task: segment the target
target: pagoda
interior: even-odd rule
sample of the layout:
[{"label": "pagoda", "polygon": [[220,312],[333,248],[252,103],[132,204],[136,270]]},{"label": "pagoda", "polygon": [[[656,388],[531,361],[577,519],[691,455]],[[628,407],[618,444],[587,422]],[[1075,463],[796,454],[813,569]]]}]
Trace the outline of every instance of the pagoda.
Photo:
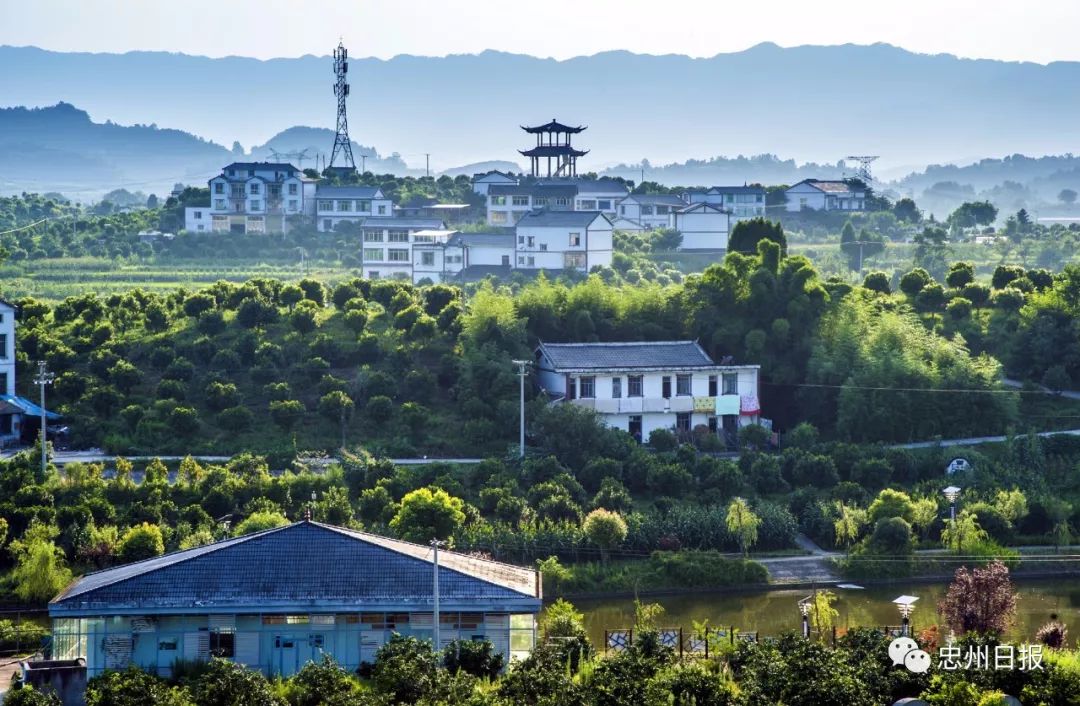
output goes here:
[{"label": "pagoda", "polygon": [[[560,123],[554,119],[549,123],[533,127],[521,127],[526,133],[536,134],[536,146],[528,150],[519,150],[520,154],[530,158],[531,166],[532,177],[576,177],[576,159],[588,152],[573,148],[571,144],[571,135],[585,131],[586,126],[571,127]],[[541,164],[546,158],[546,175],[542,174]]]}]

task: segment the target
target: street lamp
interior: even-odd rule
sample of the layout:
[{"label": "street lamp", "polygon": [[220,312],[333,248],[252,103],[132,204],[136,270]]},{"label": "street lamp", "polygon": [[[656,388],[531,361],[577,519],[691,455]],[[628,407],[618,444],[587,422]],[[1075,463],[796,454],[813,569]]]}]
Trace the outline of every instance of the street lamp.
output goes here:
[{"label": "street lamp", "polygon": [[942,491],[946,498],[950,504],[950,517],[951,521],[955,521],[956,509],[956,502],[961,492],[961,488],[954,486],[948,486]]},{"label": "street lamp", "polygon": [[810,635],[810,630],[809,615],[811,606],[812,596],[808,596],[798,602],[799,609],[802,617],[802,632],[804,639],[808,639]]},{"label": "street lamp", "polygon": [[913,612],[915,602],[919,600],[917,596],[901,595],[892,601],[898,608],[900,612],[902,620],[902,636],[908,637],[910,630],[910,617]]},{"label": "street lamp", "polygon": [[518,366],[520,397],[519,422],[520,422],[519,437],[519,457],[524,459],[525,453],[525,380],[527,373],[527,367],[532,363],[527,360],[512,360],[511,362]]}]

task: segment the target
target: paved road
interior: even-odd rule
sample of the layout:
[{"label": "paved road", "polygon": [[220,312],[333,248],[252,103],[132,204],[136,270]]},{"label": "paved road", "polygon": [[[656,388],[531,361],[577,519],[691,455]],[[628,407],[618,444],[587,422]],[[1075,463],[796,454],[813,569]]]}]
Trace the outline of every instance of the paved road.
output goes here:
[{"label": "paved road", "polygon": [[[988,443],[999,443],[1007,440],[1006,435],[994,436],[972,437],[925,441],[891,445],[890,448],[901,448],[912,449],[937,447],[970,446]],[[1035,435],[1042,437],[1048,437],[1058,435],[1070,435],[1075,436],[1080,435],[1080,428],[1070,430],[1063,430],[1039,432]]]},{"label": "paved road", "polygon": [[[90,449],[79,451],[61,451],[54,453],[53,462],[60,466],[75,462],[86,463],[110,462],[116,459],[114,455],[106,453],[99,449]],[[390,459],[395,465],[422,465],[438,463],[475,464],[482,462],[482,458],[435,458],[422,457],[418,458],[404,458]],[[187,456],[167,455],[145,456],[125,456],[128,460],[139,462],[149,461],[157,458],[163,461],[179,461]],[[193,458],[198,461],[208,463],[226,463],[233,457],[218,455],[204,455],[192,454]],[[337,461],[336,457],[311,461],[311,465],[327,465]],[[0,459],[10,458],[24,449],[8,450],[0,452]]]},{"label": "paved road", "polygon": [[[1059,392],[1055,392],[1041,385],[1036,385],[1036,387],[1046,394],[1055,395],[1072,399],[1080,400],[1080,391],[1063,390]],[[1014,379],[1005,378],[1001,381],[1005,386],[1016,388],[1020,388],[1024,387],[1025,383]]]}]

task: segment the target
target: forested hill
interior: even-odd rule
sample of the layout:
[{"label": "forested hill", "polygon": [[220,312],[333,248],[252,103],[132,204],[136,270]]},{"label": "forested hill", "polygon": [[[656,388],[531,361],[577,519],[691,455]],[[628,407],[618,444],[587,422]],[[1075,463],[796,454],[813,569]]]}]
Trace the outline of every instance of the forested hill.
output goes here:
[{"label": "forested hill", "polygon": [[0,192],[62,191],[70,198],[88,200],[112,188],[126,186],[132,191],[168,187],[176,182],[203,183],[232,156],[224,147],[181,130],[163,129],[153,125],[123,125],[93,122],[87,112],[67,103],[60,103],[51,107],[31,109],[21,107],[0,109]]},{"label": "forested hill", "polygon": [[[529,144],[517,126],[552,119],[590,126],[579,141],[590,153],[581,166],[591,171],[647,158],[655,165],[720,155],[780,154],[802,162],[832,164],[850,153],[881,154],[881,170],[949,162],[966,163],[987,155],[1062,153],[1079,143],[1080,64],[1063,62],[1044,65],[917,54],[889,45],[806,46],[787,48],[765,44],[705,59],[609,52],[560,61],[497,52],[441,57],[398,56],[390,59],[353,58],[348,73],[354,89],[349,103],[351,135],[356,141],[398,151],[415,167],[429,151],[436,170],[485,159],[517,159],[517,150]],[[0,66],[20,69],[0,72],[0,95],[7,105],[51,105],[62,99],[84,108],[97,118],[128,124],[148,122],[181,127],[225,145],[262,143],[289,124],[333,127],[334,113],[329,58],[312,56],[262,61],[243,57],[210,58],[158,52],[115,54],[56,53],[31,47],[0,47]],[[656,101],[645,107],[628,87],[665,86]],[[354,56],[363,55],[363,35],[355,37]]]}]

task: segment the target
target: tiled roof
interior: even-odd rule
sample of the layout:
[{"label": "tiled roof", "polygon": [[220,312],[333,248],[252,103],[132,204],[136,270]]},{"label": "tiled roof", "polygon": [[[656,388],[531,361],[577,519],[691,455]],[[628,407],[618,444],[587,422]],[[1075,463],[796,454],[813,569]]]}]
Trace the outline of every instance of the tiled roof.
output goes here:
[{"label": "tiled roof", "polygon": [[379,187],[357,186],[318,186],[316,189],[316,198],[357,198],[362,199],[383,198]]},{"label": "tiled roof", "polygon": [[697,202],[679,209],[677,213],[690,213],[696,211],[709,211],[719,213],[728,213],[721,205],[704,202]]},{"label": "tiled roof", "polygon": [[518,227],[586,227],[599,217],[606,219],[599,211],[575,211],[545,210],[535,210],[525,214],[518,222]]},{"label": "tiled roof", "polygon": [[708,193],[758,194],[764,194],[766,191],[764,187],[759,185],[753,185],[749,186],[745,185],[743,186],[714,186],[709,189]]},{"label": "tiled roof", "polygon": [[587,194],[594,193],[607,194],[616,193],[629,194],[629,189],[622,183],[609,178],[602,178],[598,179],[589,179],[553,180],[546,183],[553,184],[571,184],[577,187],[579,194]]},{"label": "tiled roof", "polygon": [[473,232],[467,233],[459,232],[454,235],[448,240],[447,244],[452,246],[499,247],[507,247],[513,249],[515,245],[513,231],[506,233],[487,233]]},{"label": "tiled roof", "polygon": [[716,365],[696,341],[659,341],[652,342],[576,343],[540,343],[537,350],[547,355],[555,370],[597,370],[681,368],[711,367]]},{"label": "tiled roof", "polygon": [[824,192],[831,193],[848,193],[852,191],[851,186],[844,181],[807,179],[796,184],[792,187],[804,184],[814,187]]},{"label": "tiled roof", "polygon": [[571,198],[577,194],[576,186],[569,184],[493,184],[488,189],[489,195],[529,195],[549,198],[564,197]]},{"label": "tiled roof", "polygon": [[231,169],[258,170],[289,171],[299,171],[295,166],[289,163],[257,162],[235,162],[226,166],[223,171],[227,171]]},{"label": "tiled roof", "polygon": [[[52,614],[117,610],[163,613],[171,610],[215,612],[257,609],[331,610],[389,605],[422,607],[432,602],[432,551],[429,547],[309,521],[305,521],[86,575],[71,585],[49,604]],[[484,603],[539,605],[536,571],[450,552],[440,552],[440,601],[447,606],[478,606]]]},{"label": "tiled roof", "polygon": [[433,218],[405,218],[383,217],[370,217],[363,219],[362,228],[410,229],[431,230],[443,229],[445,225],[441,219]]},{"label": "tiled roof", "polygon": [[679,196],[672,194],[632,194],[625,198],[632,199],[640,204],[651,205],[662,205],[683,206],[687,203]]}]

